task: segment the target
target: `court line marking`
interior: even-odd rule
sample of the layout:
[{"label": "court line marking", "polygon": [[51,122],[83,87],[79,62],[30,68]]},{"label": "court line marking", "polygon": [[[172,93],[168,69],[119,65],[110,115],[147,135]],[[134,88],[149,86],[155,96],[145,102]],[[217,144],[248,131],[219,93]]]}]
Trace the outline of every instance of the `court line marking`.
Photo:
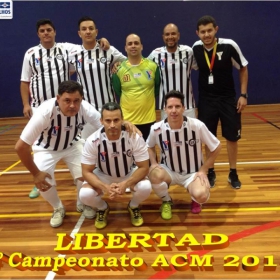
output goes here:
[{"label": "court line marking", "polygon": [[[70,236],[74,239],[70,242],[73,243],[75,236],[76,233],[78,233],[85,218],[86,217],[82,214],[75,226],[70,235]],[[49,271],[45,279],[46,280],[53,280],[55,278],[56,274],[55,272],[51,271]],[[67,256],[65,255],[59,254],[58,257],[64,258]]]},{"label": "court line marking", "polygon": [[[230,242],[234,242],[238,240],[267,230],[272,229],[276,227],[280,227],[280,221],[276,221],[272,222],[261,225],[248,229],[238,232],[228,236]],[[173,274],[177,272],[177,270],[171,265],[170,264],[171,271],[160,271],[149,277],[148,279],[165,279],[169,277]],[[194,254],[197,255],[202,256],[214,250],[199,250],[197,251],[193,251],[187,254],[188,259],[190,257],[189,256]]]},{"label": "court line marking", "polygon": [[[0,172],[0,176],[3,175],[12,175],[23,174],[27,174],[31,173],[27,170],[21,171],[8,171],[20,163],[21,162],[19,159],[19,161],[15,163],[6,169],[4,171]],[[245,162],[237,162],[238,165],[242,165],[257,164],[280,164],[280,161],[278,160],[274,160],[276,161],[263,161]],[[56,168],[55,173],[58,173],[69,172],[69,169],[57,169]],[[215,163],[215,165],[220,166],[224,165],[228,165],[228,163],[227,162],[224,162],[220,163]]]},{"label": "court line marking", "polygon": [[[234,208],[230,207],[225,207],[223,208],[214,208],[204,209],[203,207],[203,212],[209,212],[207,213],[216,212],[244,212],[263,211],[280,211],[280,207],[262,207],[246,208],[244,207],[240,208],[236,207]],[[44,212],[46,213],[35,213],[13,214],[0,214],[0,219],[11,218],[22,218],[43,217],[50,217],[52,213],[48,213]],[[128,213],[127,210],[113,210],[109,212],[111,213],[109,214],[123,214]],[[186,213],[188,209],[172,209],[173,214],[174,213]],[[141,210],[141,213],[159,213],[159,210]],[[68,216],[77,216],[81,215],[81,213],[75,212],[69,212],[65,211]]]}]

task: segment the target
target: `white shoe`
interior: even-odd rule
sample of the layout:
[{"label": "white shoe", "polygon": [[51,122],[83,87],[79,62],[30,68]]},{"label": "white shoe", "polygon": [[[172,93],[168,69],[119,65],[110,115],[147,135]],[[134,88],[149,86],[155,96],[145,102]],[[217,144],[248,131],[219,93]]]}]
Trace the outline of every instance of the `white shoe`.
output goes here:
[{"label": "white shoe", "polygon": [[85,218],[90,219],[91,219],[95,218],[96,214],[96,211],[89,206],[81,204],[78,204],[76,208],[77,212],[82,213],[83,211],[83,213],[85,217]]},{"label": "white shoe", "polygon": [[50,221],[50,225],[55,228],[55,227],[59,227],[63,222],[63,219],[65,215],[65,212],[64,207],[60,207],[60,208],[55,209],[53,213],[53,215]]},{"label": "white shoe", "polygon": [[131,191],[129,187],[127,188],[126,188],[125,192],[128,193],[132,192]]}]

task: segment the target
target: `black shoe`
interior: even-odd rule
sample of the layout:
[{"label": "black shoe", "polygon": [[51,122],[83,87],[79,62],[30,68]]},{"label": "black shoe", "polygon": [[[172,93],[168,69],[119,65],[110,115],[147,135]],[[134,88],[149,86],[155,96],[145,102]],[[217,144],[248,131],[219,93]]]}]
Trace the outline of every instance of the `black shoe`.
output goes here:
[{"label": "black shoe", "polygon": [[210,186],[212,189],[215,185],[216,177],[215,171],[210,171],[210,173],[209,171],[207,175],[210,185]]},{"label": "black shoe", "polygon": [[229,174],[228,181],[231,185],[232,188],[236,189],[240,189],[241,187],[241,183],[239,179],[238,180],[238,175],[235,173],[230,172]]}]

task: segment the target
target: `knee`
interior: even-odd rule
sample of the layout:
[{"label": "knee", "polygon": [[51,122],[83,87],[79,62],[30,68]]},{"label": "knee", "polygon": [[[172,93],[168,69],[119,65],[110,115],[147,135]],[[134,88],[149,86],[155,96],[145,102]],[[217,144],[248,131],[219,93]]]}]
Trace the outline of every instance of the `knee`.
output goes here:
[{"label": "knee", "polygon": [[206,203],[208,200],[210,195],[210,191],[205,189],[203,189],[197,191],[192,194],[192,198],[196,201],[201,204]]},{"label": "knee", "polygon": [[138,182],[135,187],[135,191],[141,192],[142,194],[147,195],[149,196],[151,192],[152,188],[151,186],[151,182],[148,180],[143,180],[139,182]]},{"label": "knee", "polygon": [[80,190],[79,195],[79,197],[82,203],[86,205],[90,205],[93,199],[98,195],[96,191],[94,189],[86,187],[82,187]]},{"label": "knee", "polygon": [[149,179],[152,185],[153,184],[160,184],[163,180],[164,182],[165,175],[164,171],[160,169],[157,167],[151,171],[148,177],[149,177]]}]

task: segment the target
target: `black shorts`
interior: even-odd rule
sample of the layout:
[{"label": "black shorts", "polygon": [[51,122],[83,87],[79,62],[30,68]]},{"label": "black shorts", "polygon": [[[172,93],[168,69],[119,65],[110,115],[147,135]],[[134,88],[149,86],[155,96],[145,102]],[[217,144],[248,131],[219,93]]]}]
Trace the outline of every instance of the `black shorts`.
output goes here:
[{"label": "black shorts", "polygon": [[136,124],[134,125],[142,132],[142,136],[145,141],[146,141],[149,135],[151,126],[156,122],[151,122],[153,123],[141,124],[140,125]]},{"label": "black shorts", "polygon": [[237,113],[237,103],[234,97],[225,97],[221,98],[217,97],[205,98],[200,96],[198,104],[198,119],[205,123],[208,129],[217,137],[217,130],[219,119],[221,122],[222,136],[228,140],[234,142],[238,141],[241,137],[241,113]]}]

